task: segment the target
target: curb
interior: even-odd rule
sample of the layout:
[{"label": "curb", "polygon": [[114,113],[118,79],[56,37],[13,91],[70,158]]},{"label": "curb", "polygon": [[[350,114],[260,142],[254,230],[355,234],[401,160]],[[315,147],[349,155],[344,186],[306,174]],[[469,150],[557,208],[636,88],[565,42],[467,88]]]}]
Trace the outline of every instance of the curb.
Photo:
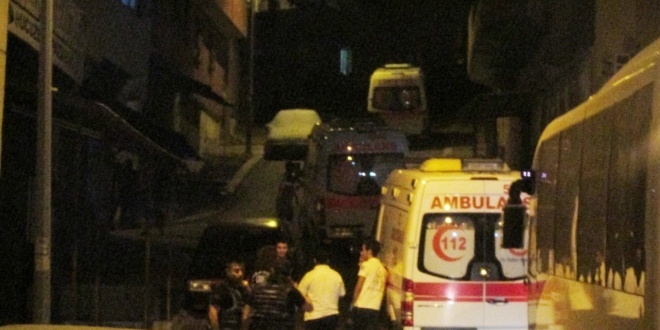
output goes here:
[{"label": "curb", "polygon": [[263,157],[263,147],[260,147],[258,151],[251,156],[251,158],[246,161],[232,177],[225,186],[221,194],[222,196],[231,195],[235,193],[235,191],[242,181],[243,179],[252,169]]}]

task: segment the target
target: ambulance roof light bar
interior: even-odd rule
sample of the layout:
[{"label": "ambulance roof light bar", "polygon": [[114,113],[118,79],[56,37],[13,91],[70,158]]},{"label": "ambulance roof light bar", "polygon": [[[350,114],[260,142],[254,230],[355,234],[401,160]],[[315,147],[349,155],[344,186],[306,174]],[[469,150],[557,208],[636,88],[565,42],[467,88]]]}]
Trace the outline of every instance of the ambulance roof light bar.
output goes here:
[{"label": "ambulance roof light bar", "polygon": [[425,161],[420,165],[420,170],[427,172],[459,172],[463,171],[468,172],[501,172],[510,170],[508,166],[500,159],[465,159],[443,158],[433,158]]},{"label": "ambulance roof light bar", "polygon": [[412,67],[411,64],[407,63],[388,63],[390,64],[385,64],[384,68],[385,67],[387,69],[397,69],[406,68],[410,68]]}]

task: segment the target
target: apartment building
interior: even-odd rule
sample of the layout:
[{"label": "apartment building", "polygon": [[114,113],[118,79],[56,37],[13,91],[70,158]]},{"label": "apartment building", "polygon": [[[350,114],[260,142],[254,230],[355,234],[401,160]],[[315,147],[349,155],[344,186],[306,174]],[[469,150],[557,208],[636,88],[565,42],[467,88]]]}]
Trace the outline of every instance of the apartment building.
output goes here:
[{"label": "apartment building", "polygon": [[[144,287],[162,287],[162,283],[151,283],[97,267],[105,249],[116,243],[108,233],[121,229],[141,228],[148,232],[150,228],[166,225],[169,219],[178,177],[197,174],[226,150],[222,147],[241,139],[234,132],[244,99],[247,81],[244,76],[248,14],[248,4],[241,0],[57,0],[54,7],[53,64],[52,193],[52,277],[53,285],[52,318],[54,323],[69,321],[148,320],[162,317],[161,301],[149,301],[150,307],[144,307],[146,296],[138,295]],[[29,294],[33,273],[32,257],[38,105],[38,70],[41,28],[39,0],[9,0],[0,4],[0,30],[0,65],[1,96],[0,109],[0,220],[2,268],[14,270],[0,281],[7,296],[0,305],[0,323],[30,321]],[[100,308],[111,291],[85,293],[85,285],[96,281],[116,284],[122,280],[138,282],[139,291],[124,290],[130,301],[116,308]],[[140,267],[141,260],[123,260],[119,256],[112,264]]]}]

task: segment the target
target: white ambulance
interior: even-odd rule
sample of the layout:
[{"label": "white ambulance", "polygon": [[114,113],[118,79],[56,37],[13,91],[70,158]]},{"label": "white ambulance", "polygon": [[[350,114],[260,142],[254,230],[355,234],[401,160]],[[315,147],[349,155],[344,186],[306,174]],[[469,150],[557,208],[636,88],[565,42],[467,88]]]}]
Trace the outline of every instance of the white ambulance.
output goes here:
[{"label": "white ambulance", "polygon": [[[416,169],[402,169],[393,171],[382,188],[381,203],[376,238],[383,246],[379,257],[388,270],[388,280],[386,292],[387,308],[390,317],[403,329],[527,329],[527,292],[524,282],[527,266],[526,241],[522,249],[502,249],[502,208],[506,204],[510,185],[521,177],[519,172],[512,171],[500,160],[427,159]],[[523,195],[523,201],[528,202],[529,196]]]},{"label": "white ambulance", "polygon": [[302,198],[301,223],[327,242],[342,239],[354,239],[372,235],[378,214],[381,186],[394,169],[405,167],[405,157],[408,152],[408,141],[402,132],[365,119],[336,119],[315,126],[310,135],[308,153],[303,167],[302,184]]},{"label": "white ambulance", "polygon": [[425,89],[424,76],[420,68],[407,63],[392,63],[376,69],[371,75],[367,103],[367,111],[378,116],[390,126],[398,129],[410,136],[419,136],[428,130],[429,123],[429,114]]}]

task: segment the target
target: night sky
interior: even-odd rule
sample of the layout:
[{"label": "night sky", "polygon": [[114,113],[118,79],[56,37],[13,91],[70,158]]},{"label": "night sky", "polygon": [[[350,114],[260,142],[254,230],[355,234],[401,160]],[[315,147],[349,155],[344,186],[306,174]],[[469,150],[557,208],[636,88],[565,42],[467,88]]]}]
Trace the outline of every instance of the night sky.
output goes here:
[{"label": "night sky", "polygon": [[[463,0],[438,1],[434,0],[372,0],[362,2],[354,7],[339,10],[328,7],[317,7],[271,12],[262,12],[257,15],[255,69],[255,122],[266,123],[280,109],[294,107],[308,107],[317,109],[320,113],[342,116],[365,114],[369,77],[376,68],[387,63],[407,62],[420,66],[425,74],[432,122],[450,124],[463,106],[475,95],[487,90],[468,81],[465,68],[466,40],[466,23],[470,2]],[[350,47],[353,57],[353,73],[346,76],[339,73],[339,52],[344,47]]]}]

